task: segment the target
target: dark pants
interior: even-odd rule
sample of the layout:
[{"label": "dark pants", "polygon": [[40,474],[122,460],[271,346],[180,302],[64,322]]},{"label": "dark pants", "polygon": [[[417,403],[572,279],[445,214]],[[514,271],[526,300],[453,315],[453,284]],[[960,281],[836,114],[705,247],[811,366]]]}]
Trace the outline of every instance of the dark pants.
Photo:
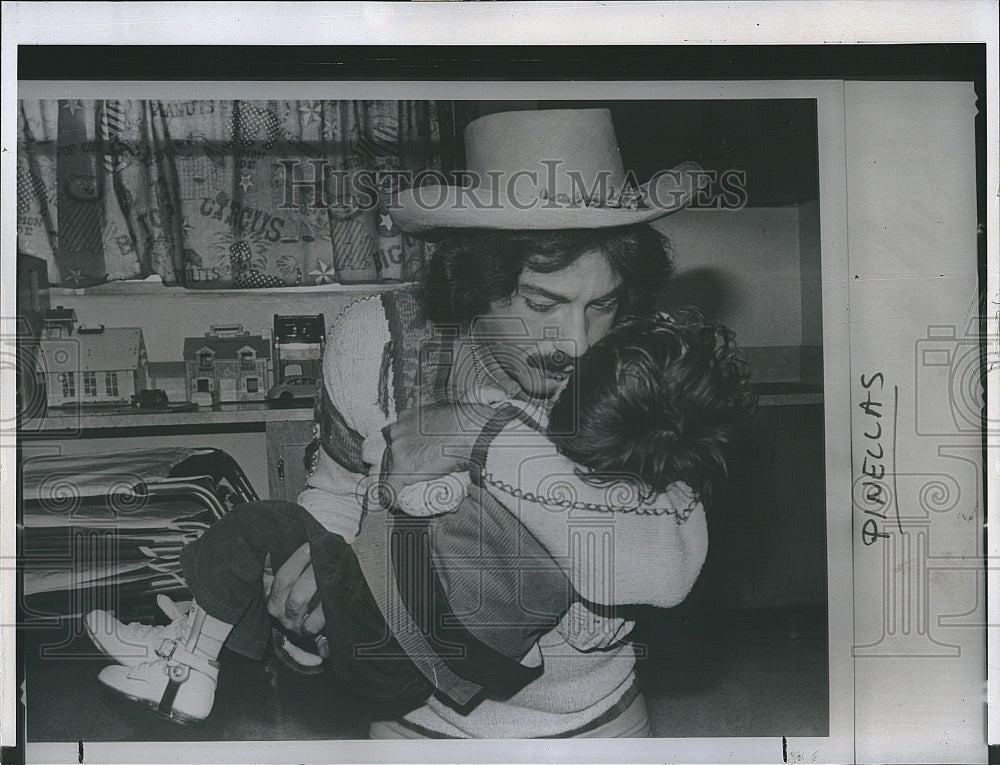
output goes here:
[{"label": "dark pants", "polygon": [[[262,579],[265,557],[270,554],[272,570],[277,571],[292,553],[308,541],[314,571],[327,623],[323,630],[330,647],[329,666],[348,689],[368,699],[409,706],[425,701],[435,689],[404,654],[393,638],[361,572],[354,552],[343,538],[324,529],[303,507],[289,502],[272,500],[241,504],[208,528],[202,536],[182,550],[181,561],[187,584],[200,606],[211,616],[234,626],[225,644],[228,649],[251,658],[263,658],[272,625],[263,595]],[[356,648],[375,645],[382,649],[374,656],[370,651],[361,656]]]}]

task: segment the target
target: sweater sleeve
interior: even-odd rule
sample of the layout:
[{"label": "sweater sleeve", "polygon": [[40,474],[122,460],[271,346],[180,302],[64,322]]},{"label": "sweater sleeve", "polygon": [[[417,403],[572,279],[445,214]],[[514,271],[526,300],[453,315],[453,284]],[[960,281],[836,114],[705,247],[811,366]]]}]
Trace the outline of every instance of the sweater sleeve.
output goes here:
[{"label": "sweater sleeve", "polygon": [[[703,509],[684,484],[676,484],[663,493],[644,501],[624,482],[598,488],[581,480],[572,462],[558,453],[545,436],[516,422],[507,426],[490,445],[482,480],[490,492],[512,512],[565,569],[577,592],[586,600],[603,605],[645,604],[669,608],[685,599],[702,568],[707,552],[707,526]],[[631,512],[612,511],[610,506],[631,508]]]},{"label": "sweater sleeve", "polygon": [[367,488],[369,466],[379,466],[385,446],[380,430],[396,417],[390,396],[385,412],[379,402],[383,352],[389,340],[389,332],[382,303],[376,295],[350,304],[334,322],[329,332],[323,363],[323,386],[318,414],[320,448],[316,452],[315,465],[298,500],[325,528],[352,542],[360,531],[364,496]]}]

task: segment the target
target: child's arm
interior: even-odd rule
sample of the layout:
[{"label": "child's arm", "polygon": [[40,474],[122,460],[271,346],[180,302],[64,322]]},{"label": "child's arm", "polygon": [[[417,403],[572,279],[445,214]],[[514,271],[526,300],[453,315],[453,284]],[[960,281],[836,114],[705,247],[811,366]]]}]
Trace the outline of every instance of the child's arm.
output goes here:
[{"label": "child's arm", "polygon": [[[410,515],[428,517],[456,511],[466,495],[471,484],[471,479],[468,471],[452,473],[403,487],[395,498],[397,508]],[[495,408],[508,403],[514,403],[505,392],[487,383],[481,386],[476,394],[476,400],[467,403],[486,404]],[[516,404],[530,414],[537,415],[532,408],[524,404]]]},{"label": "child's arm", "polygon": [[[581,480],[573,463],[558,453],[545,436],[515,421],[506,427],[490,446],[482,479],[487,490],[519,517],[520,521],[564,567],[578,593],[587,600],[602,605],[648,604],[667,608],[681,602],[692,588],[707,554],[707,527],[703,509],[683,484],[675,484],[671,489],[647,502],[641,502],[634,492],[621,484],[598,488]],[[610,506],[621,509],[612,513]]]}]

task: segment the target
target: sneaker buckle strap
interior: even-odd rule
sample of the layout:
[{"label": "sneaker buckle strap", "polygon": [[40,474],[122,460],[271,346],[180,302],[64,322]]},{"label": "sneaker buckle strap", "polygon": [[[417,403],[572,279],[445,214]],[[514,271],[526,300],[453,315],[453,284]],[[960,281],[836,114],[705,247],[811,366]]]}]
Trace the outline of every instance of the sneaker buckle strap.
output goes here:
[{"label": "sneaker buckle strap", "polygon": [[167,660],[171,660],[178,647],[178,643],[176,640],[164,639],[159,647],[155,651],[156,655]]},{"label": "sneaker buckle strap", "polygon": [[[218,662],[193,653],[180,641],[167,639],[162,642],[160,647],[156,650],[156,654],[167,661],[170,666],[183,665],[215,679],[219,670]],[[184,681],[185,677],[179,681]]]},{"label": "sneaker buckle strap", "polygon": [[188,679],[191,669],[187,666],[179,664],[168,666],[166,672],[168,679],[168,683],[157,706],[156,711],[161,714],[172,717],[174,703],[180,686]]}]

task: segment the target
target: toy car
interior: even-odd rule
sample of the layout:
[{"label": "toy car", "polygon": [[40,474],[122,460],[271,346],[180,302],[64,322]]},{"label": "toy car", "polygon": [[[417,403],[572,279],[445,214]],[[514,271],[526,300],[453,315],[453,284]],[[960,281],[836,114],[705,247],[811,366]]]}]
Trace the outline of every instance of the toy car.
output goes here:
[{"label": "toy car", "polygon": [[318,392],[317,380],[311,377],[301,376],[290,376],[273,386],[267,393],[265,398],[271,405],[283,408],[295,406],[303,406],[312,404]]},{"label": "toy car", "polygon": [[161,389],[144,389],[132,397],[132,406],[145,409],[163,409],[167,408],[169,401],[166,392]]}]

